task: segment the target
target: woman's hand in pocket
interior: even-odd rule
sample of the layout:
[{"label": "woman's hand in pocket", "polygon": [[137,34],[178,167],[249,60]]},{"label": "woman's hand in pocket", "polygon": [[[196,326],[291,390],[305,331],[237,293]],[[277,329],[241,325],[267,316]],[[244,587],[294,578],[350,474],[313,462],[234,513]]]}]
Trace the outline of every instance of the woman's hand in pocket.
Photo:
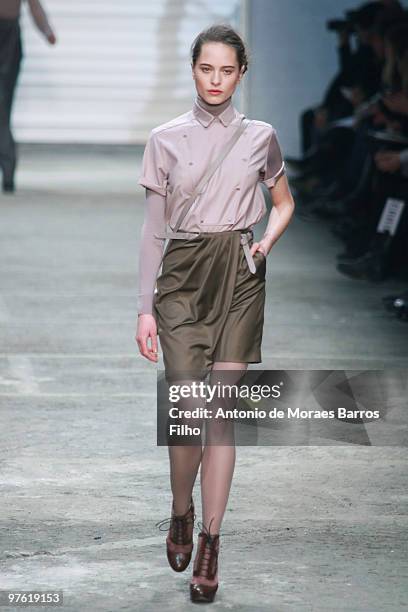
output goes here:
[{"label": "woman's hand in pocket", "polygon": [[267,257],[267,251],[263,243],[261,242],[254,242],[251,247],[251,254],[253,257],[256,251],[260,251],[264,256],[265,257]]},{"label": "woman's hand in pocket", "polygon": [[[150,314],[144,313],[138,315],[137,332],[135,338],[139,347],[140,354],[149,360],[154,362],[158,361],[157,325],[154,316]],[[150,340],[150,347],[149,344],[149,338]]]}]

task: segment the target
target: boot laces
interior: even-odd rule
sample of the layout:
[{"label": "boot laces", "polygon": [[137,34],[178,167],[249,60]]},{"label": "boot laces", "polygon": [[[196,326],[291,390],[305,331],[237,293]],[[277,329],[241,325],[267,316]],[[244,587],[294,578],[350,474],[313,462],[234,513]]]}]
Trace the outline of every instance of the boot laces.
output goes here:
[{"label": "boot laces", "polygon": [[192,513],[192,506],[192,504],[184,515],[178,515],[172,514],[171,517],[166,518],[154,524],[159,528],[160,531],[165,531],[170,530],[170,536],[172,541],[176,544],[183,544],[189,541],[189,535],[187,529],[187,525],[194,523],[197,514]]},{"label": "boot laces", "polygon": [[[202,544],[200,550],[197,560],[196,574],[208,578],[210,569],[210,563],[211,557],[217,552],[216,545],[219,540],[219,534],[211,534],[211,524],[214,519],[214,516],[210,521],[208,529],[200,520],[197,524],[198,526],[204,534],[204,544]],[[217,570],[217,561],[215,567],[215,574]]]}]

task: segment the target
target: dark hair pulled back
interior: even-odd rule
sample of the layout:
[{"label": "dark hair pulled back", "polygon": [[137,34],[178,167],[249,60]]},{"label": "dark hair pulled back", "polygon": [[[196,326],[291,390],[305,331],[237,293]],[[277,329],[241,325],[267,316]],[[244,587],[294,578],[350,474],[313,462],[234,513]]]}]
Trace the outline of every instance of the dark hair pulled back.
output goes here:
[{"label": "dark hair pulled back", "polygon": [[201,52],[203,44],[210,42],[219,42],[230,46],[235,49],[238,63],[240,71],[243,65],[244,67],[243,75],[248,69],[248,52],[245,43],[237,31],[227,24],[215,24],[198,33],[191,46],[191,58],[193,67],[194,67]]}]

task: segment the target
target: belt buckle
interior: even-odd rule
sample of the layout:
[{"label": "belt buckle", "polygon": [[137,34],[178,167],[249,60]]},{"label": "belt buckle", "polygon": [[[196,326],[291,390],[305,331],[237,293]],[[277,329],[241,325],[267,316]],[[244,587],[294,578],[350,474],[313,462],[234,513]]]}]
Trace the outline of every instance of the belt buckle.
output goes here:
[{"label": "belt buckle", "polygon": [[247,245],[249,241],[249,238],[247,233],[245,232],[241,232],[240,237],[241,245]]},{"label": "belt buckle", "polygon": [[254,274],[256,273],[256,267],[248,245],[249,239],[252,235],[252,231],[247,231],[249,232],[242,232],[240,236],[241,240],[241,244],[243,247],[244,252],[248,265],[250,271]]}]

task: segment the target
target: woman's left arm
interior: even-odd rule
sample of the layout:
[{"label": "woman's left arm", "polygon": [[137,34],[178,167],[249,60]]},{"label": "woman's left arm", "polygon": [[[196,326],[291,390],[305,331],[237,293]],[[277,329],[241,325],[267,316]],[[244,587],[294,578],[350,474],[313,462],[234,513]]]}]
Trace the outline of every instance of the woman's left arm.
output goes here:
[{"label": "woman's left arm", "polygon": [[294,212],[295,204],[293,197],[290,190],[286,174],[282,174],[278,179],[274,185],[269,188],[273,205],[264,234],[261,240],[252,244],[251,251],[252,256],[257,250],[261,250],[266,257],[272,247],[286,229],[290,222]]}]

